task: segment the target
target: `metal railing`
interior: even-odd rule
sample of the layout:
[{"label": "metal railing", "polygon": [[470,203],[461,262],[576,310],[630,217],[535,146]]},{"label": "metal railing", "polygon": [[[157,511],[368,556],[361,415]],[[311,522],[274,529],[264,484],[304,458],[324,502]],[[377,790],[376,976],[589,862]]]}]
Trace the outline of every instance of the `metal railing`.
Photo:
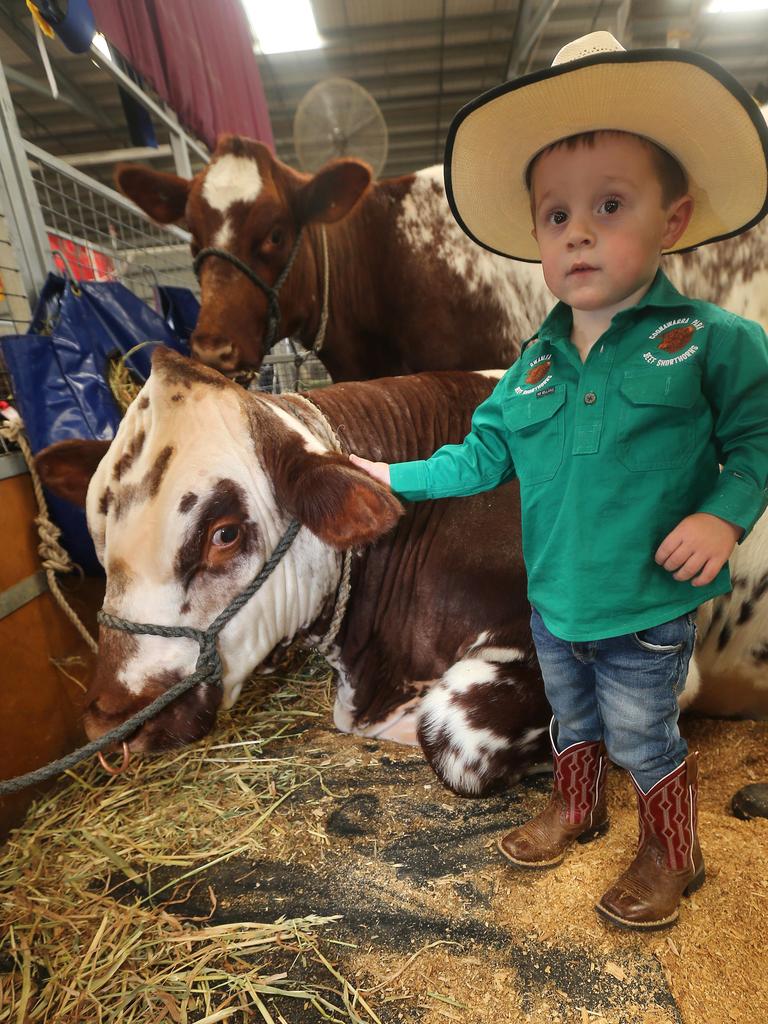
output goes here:
[{"label": "metal railing", "polygon": [[[8,221],[0,205],[0,335],[26,333],[31,317],[31,313],[25,285],[20,272],[16,252],[10,234]],[[7,400],[11,398],[11,380],[0,357],[0,400]],[[0,454],[4,454],[11,450],[10,446],[0,438]]]},{"label": "metal railing", "polygon": [[23,333],[28,327],[31,314],[26,289],[20,273],[15,251],[8,228],[7,219],[0,208],[0,334],[10,334]]},{"label": "metal railing", "polygon": [[259,378],[259,390],[280,393],[295,391],[307,391],[327,386],[332,382],[323,364],[313,353],[309,353],[297,342],[292,339],[286,338],[277,342],[273,347],[272,351],[264,360]]}]

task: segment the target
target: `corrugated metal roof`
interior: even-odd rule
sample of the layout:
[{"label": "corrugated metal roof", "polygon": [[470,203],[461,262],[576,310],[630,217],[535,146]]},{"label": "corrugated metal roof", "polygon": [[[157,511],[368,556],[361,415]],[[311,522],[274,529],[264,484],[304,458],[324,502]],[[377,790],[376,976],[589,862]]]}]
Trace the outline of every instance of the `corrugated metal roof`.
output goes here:
[{"label": "corrugated metal roof", "polygon": [[[323,50],[259,57],[279,155],[289,163],[297,164],[292,135],[293,115],[303,94],[321,78],[333,75],[348,76],[368,90],[380,105],[389,129],[389,153],[383,174],[397,175],[440,160],[449,122],[460,107],[482,91],[508,79],[511,62],[519,73],[548,66],[558,49],[572,39],[599,28],[612,31],[627,48],[679,45],[706,53],[722,63],[750,90],[768,90],[768,12],[725,16],[705,15],[702,4],[683,0],[592,0],[529,0],[395,0],[313,0],[318,28],[327,43]],[[523,46],[531,23],[552,8],[529,50]]]}]

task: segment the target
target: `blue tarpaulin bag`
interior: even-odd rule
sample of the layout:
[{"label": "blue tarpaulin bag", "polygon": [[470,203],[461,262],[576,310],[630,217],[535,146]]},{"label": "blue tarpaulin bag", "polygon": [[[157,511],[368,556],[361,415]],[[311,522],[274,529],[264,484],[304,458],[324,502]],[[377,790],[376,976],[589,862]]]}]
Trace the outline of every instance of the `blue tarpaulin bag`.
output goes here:
[{"label": "blue tarpaulin bag", "polygon": [[[14,398],[34,454],[55,442],[68,439],[112,440],[123,415],[108,386],[109,361],[128,352],[143,342],[154,342],[132,353],[124,363],[141,383],[149,376],[152,350],[160,343],[188,356],[189,348],[159,315],[119,282],[74,282],[51,273],[45,282],[27,334],[0,337],[0,347],[11,378]],[[88,574],[101,572],[86,526],[84,512],[67,501],[47,493],[52,518],[62,530],[62,542],[73,558]]]},{"label": "blue tarpaulin bag", "polygon": [[183,287],[162,285],[158,285],[155,290],[157,307],[164,320],[176,337],[188,344],[191,336],[197,324],[200,310],[200,303],[192,291]]}]

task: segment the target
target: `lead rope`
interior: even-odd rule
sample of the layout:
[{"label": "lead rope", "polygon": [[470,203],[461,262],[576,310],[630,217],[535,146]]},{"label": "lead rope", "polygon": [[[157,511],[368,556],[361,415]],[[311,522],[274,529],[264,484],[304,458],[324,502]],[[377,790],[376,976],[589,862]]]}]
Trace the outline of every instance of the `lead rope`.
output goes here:
[{"label": "lead rope", "polygon": [[321,225],[321,233],[323,257],[323,296],[320,322],[316,336],[310,351],[316,355],[321,351],[324,343],[329,316],[329,263],[327,243],[327,237],[325,227]]},{"label": "lead rope", "polygon": [[[313,645],[321,655],[326,656],[337,636],[343,619],[346,613],[351,587],[351,575],[352,552],[348,549],[342,553],[342,569],[332,618],[325,635],[319,642]],[[309,406],[324,424],[333,446],[338,454],[345,454],[337,434],[330,422],[320,408],[304,395],[297,392],[290,396]]]},{"label": "lead rope", "polygon": [[39,538],[38,552],[41,558],[41,566],[45,572],[48,586],[56,601],[66,616],[82,637],[94,655],[98,650],[97,644],[62,592],[55,573],[83,572],[74,562],[60,543],[61,530],[51,521],[41,482],[34,464],[34,457],[24,432],[23,421],[0,421],[0,437],[18,446],[21,451],[28,468],[39,513],[34,519]]}]

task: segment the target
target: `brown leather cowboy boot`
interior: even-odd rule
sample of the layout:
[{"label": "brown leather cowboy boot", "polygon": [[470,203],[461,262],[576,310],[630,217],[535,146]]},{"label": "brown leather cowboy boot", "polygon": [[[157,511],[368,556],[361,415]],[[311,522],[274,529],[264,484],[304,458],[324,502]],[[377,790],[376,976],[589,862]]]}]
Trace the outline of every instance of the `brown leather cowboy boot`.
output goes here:
[{"label": "brown leather cowboy boot", "polygon": [[629,867],[603,896],[596,906],[598,914],[613,925],[627,929],[650,930],[668,927],[677,921],[681,896],[691,894],[703,884],[705,877],[704,862],[696,834],[697,820],[697,753],[692,753],[675,769],[644,794],[632,778],[637,793],[640,835],[637,855]]},{"label": "brown leather cowboy boot", "polygon": [[563,860],[566,850],[575,841],[585,843],[607,831],[608,823],[605,796],[605,779],[608,761],[602,741],[577,742],[558,754],[552,732],[554,717],[550,725],[550,738],[552,745],[554,765],[554,786],[550,801],[542,812],[521,826],[509,832],[499,840],[498,845],[503,855],[516,866],[528,868],[544,868],[554,866]]}]

